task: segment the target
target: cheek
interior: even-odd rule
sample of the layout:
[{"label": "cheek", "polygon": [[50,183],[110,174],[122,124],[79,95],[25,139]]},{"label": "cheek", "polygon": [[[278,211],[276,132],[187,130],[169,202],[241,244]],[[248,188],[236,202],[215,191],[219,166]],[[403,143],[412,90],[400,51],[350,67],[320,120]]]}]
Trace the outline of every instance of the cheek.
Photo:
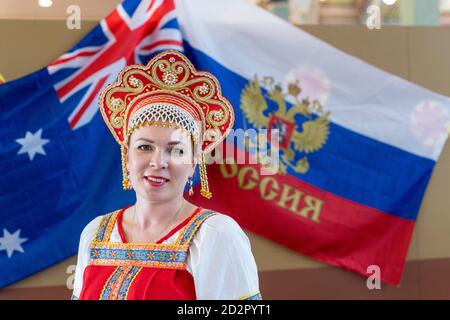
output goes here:
[{"label": "cheek", "polygon": [[131,174],[132,173],[133,173],[141,170],[147,166],[149,161],[145,155],[146,154],[139,154],[131,152],[129,155],[128,162],[128,168]]},{"label": "cheek", "polygon": [[175,179],[180,180],[177,182],[184,183],[186,182],[191,170],[190,171],[191,166],[190,165],[182,164],[172,164],[171,169],[171,176]]}]

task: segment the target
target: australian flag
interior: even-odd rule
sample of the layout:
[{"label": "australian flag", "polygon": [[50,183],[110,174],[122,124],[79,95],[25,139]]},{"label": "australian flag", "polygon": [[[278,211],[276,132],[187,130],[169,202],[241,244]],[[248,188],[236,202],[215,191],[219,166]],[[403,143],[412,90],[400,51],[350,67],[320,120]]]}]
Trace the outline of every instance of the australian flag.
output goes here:
[{"label": "australian flag", "polygon": [[175,15],[175,7],[172,0],[126,0],[104,19],[75,46],[46,67],[27,76],[1,85],[0,92],[0,189],[0,288],[41,270],[76,253],[81,230],[93,217],[112,211],[133,201],[131,193],[123,192],[121,185],[120,149],[109,133],[99,113],[98,102],[99,92],[109,83],[114,82],[121,69],[130,64],[145,64],[154,54],[169,49],[183,50],[181,35]]}]

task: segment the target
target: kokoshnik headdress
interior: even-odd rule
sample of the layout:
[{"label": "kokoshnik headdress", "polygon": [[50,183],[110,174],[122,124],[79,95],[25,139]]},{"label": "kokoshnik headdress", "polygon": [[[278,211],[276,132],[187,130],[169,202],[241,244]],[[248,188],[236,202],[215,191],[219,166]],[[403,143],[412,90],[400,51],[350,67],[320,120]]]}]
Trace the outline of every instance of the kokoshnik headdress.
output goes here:
[{"label": "kokoshnik headdress", "polygon": [[229,101],[222,95],[220,86],[216,78],[209,72],[197,71],[190,61],[178,51],[169,50],[156,55],[146,66],[140,65],[131,65],[121,71],[116,82],[107,86],[100,95],[100,108],[102,116],[112,134],[121,147],[122,161],[123,184],[124,190],[131,189],[126,170],[126,150],[129,139],[133,131],[143,126],[161,126],[181,129],[188,133],[196,145],[201,146],[200,155],[200,162],[201,194],[208,199],[212,196],[208,186],[205,162],[205,155],[223,141],[232,128],[234,121],[234,110]]}]

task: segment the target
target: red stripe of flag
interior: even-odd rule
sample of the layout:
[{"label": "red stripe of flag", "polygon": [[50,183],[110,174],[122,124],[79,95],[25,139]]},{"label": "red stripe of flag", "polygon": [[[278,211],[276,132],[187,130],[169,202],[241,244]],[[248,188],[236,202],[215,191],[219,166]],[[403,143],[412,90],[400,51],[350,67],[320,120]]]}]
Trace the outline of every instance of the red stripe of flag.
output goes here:
[{"label": "red stripe of flag", "polygon": [[148,45],[142,48],[142,50],[150,50],[157,46],[162,45],[175,45],[182,46],[182,42],[177,40],[160,40],[155,42],[150,45]]},{"label": "red stripe of flag", "polygon": [[88,98],[82,106],[78,111],[70,122],[70,127],[73,129],[86,110],[92,102],[95,97],[105,83],[108,77],[104,77],[99,81],[94,89],[91,93]]},{"label": "red stripe of flag", "polygon": [[[368,267],[372,265],[379,266],[381,273],[381,281],[397,285],[400,281],[415,222],[357,203],[311,185],[289,174],[282,174],[270,176],[260,174],[260,166],[247,164],[238,166],[214,164],[206,167],[213,199],[207,200],[200,196],[197,189],[192,198],[197,205],[213,209],[231,216],[243,227],[250,231],[270,239],[294,250],[324,262],[351,270],[368,277]],[[317,200],[322,202],[319,217],[314,210],[307,210],[317,204]],[[281,202],[283,191],[286,198],[291,200]],[[293,194],[297,195],[298,202],[295,202]],[[251,199],[251,201],[242,201],[242,199]]]},{"label": "red stripe of flag", "polygon": [[91,56],[97,54],[100,49],[97,50],[93,52],[84,52],[78,53],[78,54],[71,57],[65,58],[61,58],[50,64],[49,66],[53,66],[65,63],[76,58],[80,57],[84,57]]}]

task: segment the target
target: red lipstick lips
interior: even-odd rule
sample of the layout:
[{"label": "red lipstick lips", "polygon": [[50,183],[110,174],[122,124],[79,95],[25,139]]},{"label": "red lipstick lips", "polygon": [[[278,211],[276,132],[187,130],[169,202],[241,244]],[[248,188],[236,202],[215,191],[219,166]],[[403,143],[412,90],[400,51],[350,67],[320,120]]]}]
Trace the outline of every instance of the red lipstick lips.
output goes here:
[{"label": "red lipstick lips", "polygon": [[144,177],[147,183],[148,182],[151,186],[156,187],[160,187],[164,185],[165,183],[169,181],[169,179],[163,177],[157,176],[146,176]]}]

